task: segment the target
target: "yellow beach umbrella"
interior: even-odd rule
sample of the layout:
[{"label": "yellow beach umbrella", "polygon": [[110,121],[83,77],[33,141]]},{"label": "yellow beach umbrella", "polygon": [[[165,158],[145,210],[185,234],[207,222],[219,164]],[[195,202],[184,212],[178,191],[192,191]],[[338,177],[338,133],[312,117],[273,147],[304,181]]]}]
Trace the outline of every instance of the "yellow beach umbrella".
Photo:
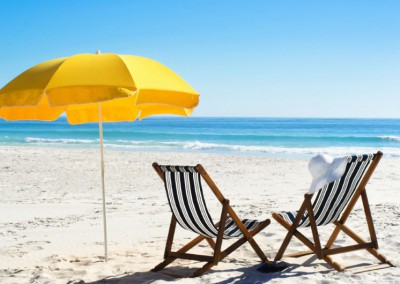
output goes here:
[{"label": "yellow beach umbrella", "polygon": [[105,258],[107,262],[107,231],[105,201],[105,194],[102,122],[133,121],[137,118],[141,119],[153,115],[161,114],[190,115],[199,102],[199,94],[174,72],[165,66],[151,59],[132,55],[102,54],[80,54],[69,57],[54,59],[39,64],[25,71],[11,81],[0,90],[0,117],[6,120],[35,120],[52,121],[57,119],[61,114],[65,113],[69,124],[78,124],[92,122],[98,122],[101,154],[101,171],[103,202],[104,236]]}]

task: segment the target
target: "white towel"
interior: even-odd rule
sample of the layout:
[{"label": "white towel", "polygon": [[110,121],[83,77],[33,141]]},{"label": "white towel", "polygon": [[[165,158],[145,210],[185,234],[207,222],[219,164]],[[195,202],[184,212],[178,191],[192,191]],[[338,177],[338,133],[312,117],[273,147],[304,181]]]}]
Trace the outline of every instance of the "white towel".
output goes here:
[{"label": "white towel", "polygon": [[308,168],[312,176],[312,182],[308,194],[312,194],[326,185],[342,177],[345,172],[347,163],[348,157],[334,158],[325,154],[319,154],[311,159],[309,163]]}]

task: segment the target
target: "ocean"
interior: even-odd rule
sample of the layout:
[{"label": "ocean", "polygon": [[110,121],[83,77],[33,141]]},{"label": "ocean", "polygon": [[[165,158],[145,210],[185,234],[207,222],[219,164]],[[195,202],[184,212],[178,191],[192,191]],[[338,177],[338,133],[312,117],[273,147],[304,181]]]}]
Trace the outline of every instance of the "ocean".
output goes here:
[{"label": "ocean", "polygon": [[[249,118],[175,117],[167,116],[163,117],[154,117],[130,123],[104,123],[104,138],[105,148],[109,150],[208,153],[263,156],[296,157],[309,157],[321,152],[336,156],[357,153],[375,152],[380,149],[387,157],[400,157],[400,119],[340,119],[306,118]],[[0,121],[0,146],[73,147],[97,148],[99,143],[98,124],[69,125],[64,116],[53,122],[31,121],[20,121],[14,122]]]}]

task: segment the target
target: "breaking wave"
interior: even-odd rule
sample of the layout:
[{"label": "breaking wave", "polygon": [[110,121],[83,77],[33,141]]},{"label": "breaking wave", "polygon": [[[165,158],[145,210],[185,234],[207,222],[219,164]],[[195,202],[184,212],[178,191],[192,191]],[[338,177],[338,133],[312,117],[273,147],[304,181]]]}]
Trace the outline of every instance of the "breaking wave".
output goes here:
[{"label": "breaking wave", "polygon": [[[338,156],[352,154],[373,153],[379,150],[389,157],[400,157],[400,147],[346,147],[288,147],[261,145],[248,145],[204,142],[196,141],[159,141],[149,140],[145,141],[129,140],[119,139],[121,140],[105,140],[104,146],[109,149],[139,151],[173,151],[214,153],[235,154],[264,155],[292,155],[311,156],[321,153],[325,153],[334,156]],[[98,145],[99,139],[72,139],[27,137],[23,139],[25,143],[37,145],[67,146],[80,147],[92,147]],[[378,138],[394,141],[400,141],[400,136],[382,136]]]},{"label": "breaking wave", "polygon": [[400,142],[400,136],[379,136],[380,140],[381,139],[387,140]]},{"label": "breaking wave", "polygon": [[49,144],[91,144],[98,143],[98,139],[93,140],[85,139],[62,139],[58,138],[54,139],[29,137],[27,137],[23,140],[27,143]]}]

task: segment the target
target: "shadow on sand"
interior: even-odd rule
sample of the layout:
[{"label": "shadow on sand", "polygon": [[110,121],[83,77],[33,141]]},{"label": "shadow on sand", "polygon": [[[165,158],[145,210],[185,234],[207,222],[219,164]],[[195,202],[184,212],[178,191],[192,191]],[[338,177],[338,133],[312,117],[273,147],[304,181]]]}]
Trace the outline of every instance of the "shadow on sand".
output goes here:
[{"label": "shadow on sand", "polygon": [[[312,265],[312,263],[315,259],[311,258],[301,265],[293,264],[282,272],[263,273],[256,270],[261,265],[259,264],[239,269],[217,270],[212,269],[199,278],[207,278],[207,275],[214,273],[220,274],[222,273],[226,274],[226,279],[221,281],[216,279],[218,281],[212,283],[219,284],[224,284],[233,283],[237,284],[260,283],[265,283],[273,279],[281,278],[282,279],[307,275],[316,273],[315,272],[295,271],[300,267],[304,265]],[[160,272],[150,272],[138,272],[131,274],[125,274],[102,279],[97,281],[91,282],[77,281],[79,282],[71,282],[68,284],[115,284],[140,283],[149,284],[161,280],[167,282],[172,282],[177,281],[177,278]],[[189,269],[183,266],[174,266],[173,270],[165,269],[166,272],[188,275],[196,270],[194,269]],[[319,273],[327,273],[331,270],[328,268],[327,270]]]}]

